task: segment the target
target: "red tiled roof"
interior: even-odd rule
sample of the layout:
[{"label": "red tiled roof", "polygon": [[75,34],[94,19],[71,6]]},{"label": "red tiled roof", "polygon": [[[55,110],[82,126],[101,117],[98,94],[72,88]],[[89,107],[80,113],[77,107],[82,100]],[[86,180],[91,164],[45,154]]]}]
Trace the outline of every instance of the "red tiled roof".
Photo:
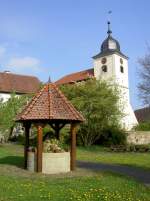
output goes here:
[{"label": "red tiled roof", "polygon": [[79,113],[58,88],[55,84],[50,83],[48,84],[47,84],[36,94],[30,102],[18,116],[16,121],[35,120],[61,120],[80,121],[84,121],[84,120],[83,116]]},{"label": "red tiled roof", "polygon": [[72,83],[77,82],[84,81],[92,77],[94,77],[94,69],[92,68],[93,69],[89,69],[82,71],[70,74],[63,77],[55,82],[57,85]]},{"label": "red tiled roof", "polygon": [[144,107],[146,108],[142,108],[134,111],[136,117],[139,123],[140,122],[149,121],[150,123],[150,107]]},{"label": "red tiled roof", "polygon": [[20,75],[16,74],[9,73],[3,72],[4,73],[0,73],[0,92],[6,93],[10,93],[15,92],[20,94],[33,93],[37,92],[40,86],[40,82],[38,78],[33,76]]}]

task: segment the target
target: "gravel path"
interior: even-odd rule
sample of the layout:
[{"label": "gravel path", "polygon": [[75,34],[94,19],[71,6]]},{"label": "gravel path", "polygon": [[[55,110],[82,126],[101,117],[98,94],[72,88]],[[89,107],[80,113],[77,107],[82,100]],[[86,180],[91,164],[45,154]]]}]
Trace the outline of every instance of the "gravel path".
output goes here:
[{"label": "gravel path", "polygon": [[77,165],[79,168],[83,168],[93,170],[99,170],[112,172],[117,173],[131,177],[132,177],[136,180],[146,185],[150,186],[150,170],[145,170],[141,168],[136,167],[132,167],[125,165],[116,165],[110,164],[98,163],[83,161],[77,161]]}]

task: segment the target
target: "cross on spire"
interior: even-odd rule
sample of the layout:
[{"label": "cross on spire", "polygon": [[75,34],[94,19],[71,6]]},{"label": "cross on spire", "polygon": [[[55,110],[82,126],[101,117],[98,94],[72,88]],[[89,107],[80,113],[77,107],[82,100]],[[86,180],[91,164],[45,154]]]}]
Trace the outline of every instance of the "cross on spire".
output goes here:
[{"label": "cross on spire", "polygon": [[107,21],[108,27],[108,31],[107,32],[108,36],[110,36],[112,32],[110,26],[110,15],[112,12],[110,9],[108,12],[108,23]]},{"label": "cross on spire", "polygon": [[107,22],[108,26],[108,31],[107,32],[108,36],[110,36],[112,32],[110,26],[110,21]]}]

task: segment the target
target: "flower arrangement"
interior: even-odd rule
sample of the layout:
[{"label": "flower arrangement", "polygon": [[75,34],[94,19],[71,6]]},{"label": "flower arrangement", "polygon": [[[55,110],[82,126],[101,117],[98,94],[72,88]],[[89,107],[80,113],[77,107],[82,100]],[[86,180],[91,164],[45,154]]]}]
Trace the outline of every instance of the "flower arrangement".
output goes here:
[{"label": "flower arrangement", "polygon": [[65,152],[61,147],[59,141],[56,139],[52,139],[48,140],[45,140],[43,144],[43,152],[46,153],[60,153]]}]

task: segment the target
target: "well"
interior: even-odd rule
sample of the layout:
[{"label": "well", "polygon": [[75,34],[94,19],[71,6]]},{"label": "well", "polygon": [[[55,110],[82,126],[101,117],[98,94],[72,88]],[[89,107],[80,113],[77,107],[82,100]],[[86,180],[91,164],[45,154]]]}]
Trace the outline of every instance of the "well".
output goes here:
[{"label": "well", "polygon": [[[50,174],[55,173],[67,172],[71,170],[75,170],[76,164],[76,131],[77,125],[85,120],[84,118],[74,107],[67,99],[64,95],[54,83],[47,83],[32,99],[26,106],[20,114],[18,114],[16,121],[23,123],[25,130],[25,135],[24,158],[24,165],[25,169],[29,169],[30,171],[34,171],[46,173]],[[58,153],[43,153],[43,128],[47,125],[51,126],[51,127],[55,132],[55,136],[58,141],[60,138],[60,131],[66,124],[70,124],[70,135],[71,141],[70,148],[70,152]],[[30,142],[30,132],[31,124],[37,128],[37,142],[36,151],[37,149],[36,156],[34,152],[29,152]]]}]

